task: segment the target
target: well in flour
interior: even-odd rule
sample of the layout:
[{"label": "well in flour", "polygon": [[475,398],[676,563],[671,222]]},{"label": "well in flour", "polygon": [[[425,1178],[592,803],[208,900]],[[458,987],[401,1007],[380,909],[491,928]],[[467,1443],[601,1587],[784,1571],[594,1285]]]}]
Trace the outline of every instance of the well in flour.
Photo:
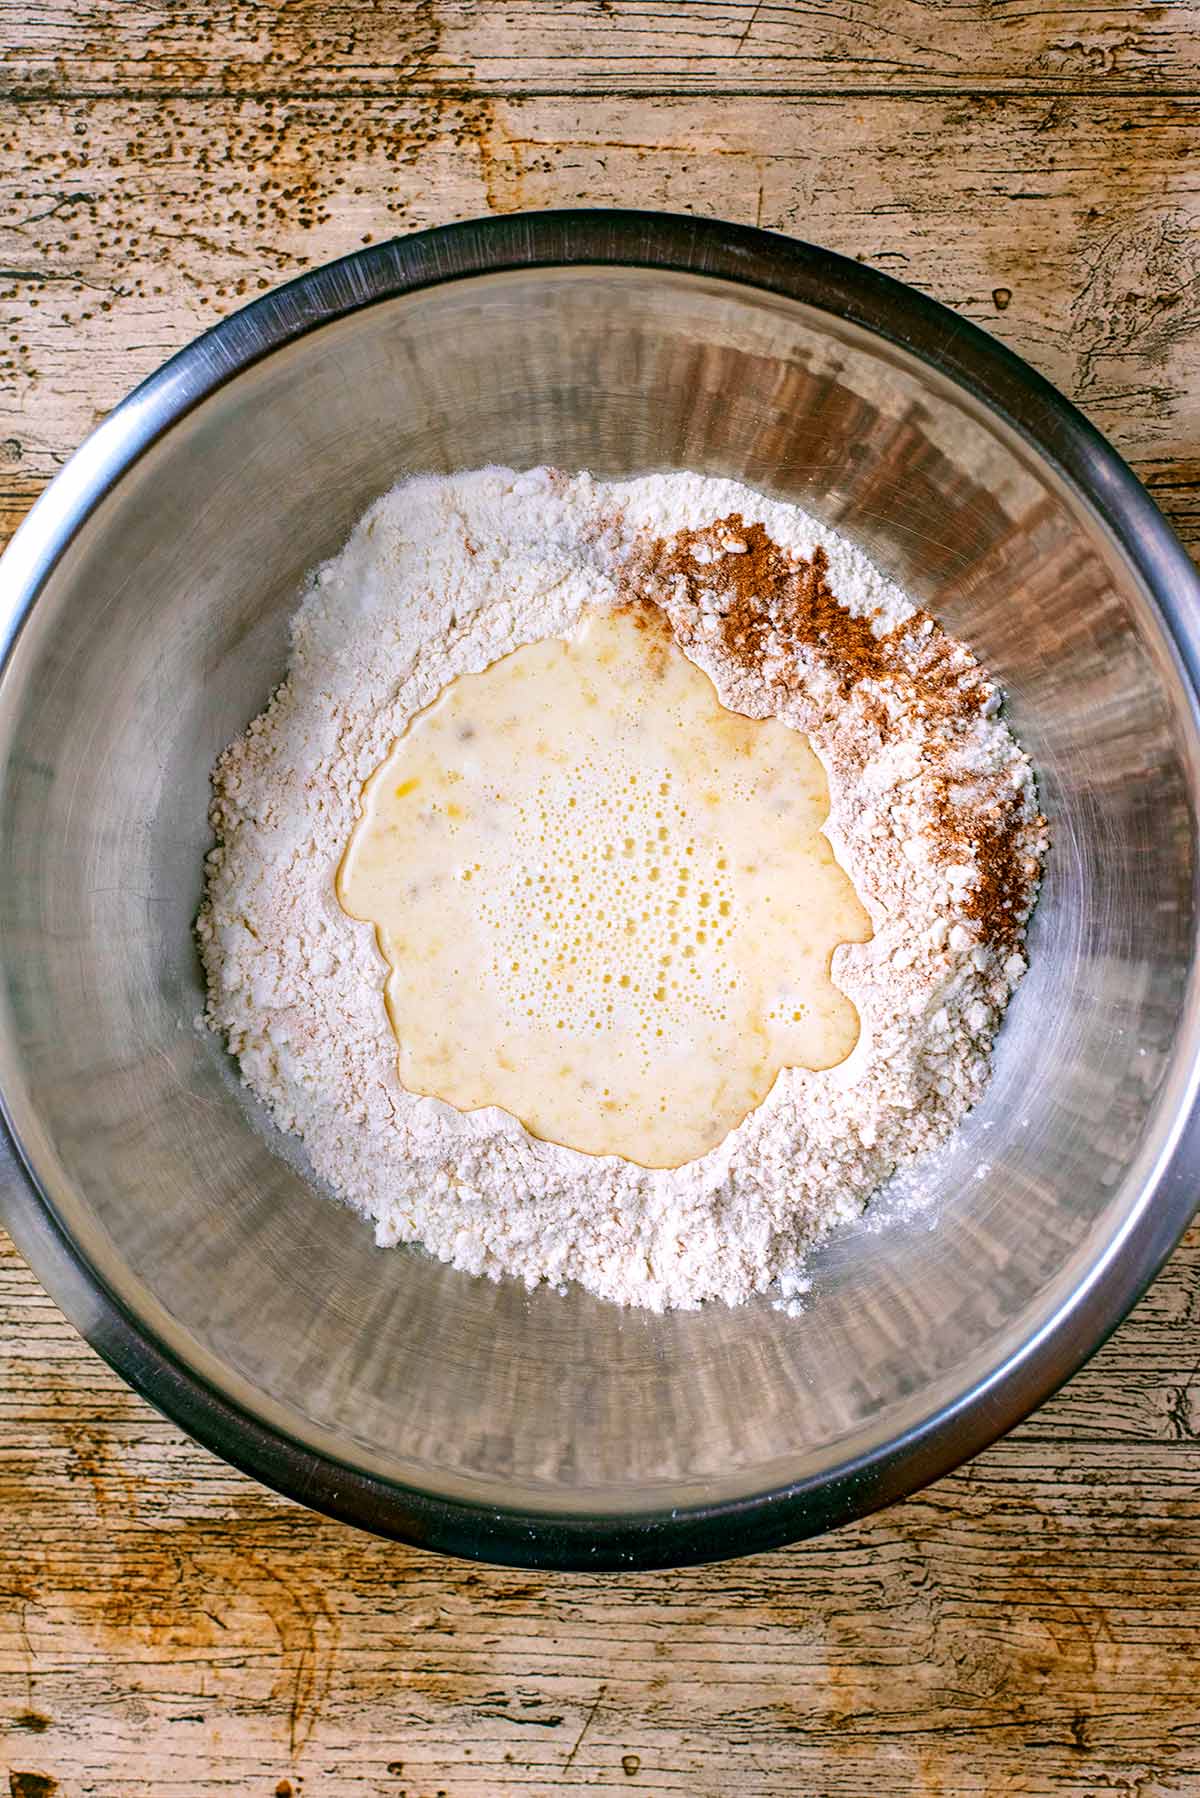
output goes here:
[{"label": "well in flour", "polygon": [[[835,1222],[853,1217],[891,1172],[943,1141],[982,1090],[999,1017],[1025,966],[1022,941],[1047,841],[1029,763],[999,715],[1000,694],[969,652],[914,607],[851,546],[801,513],[732,483],[681,473],[610,484],[543,471],[488,470],[408,481],[374,506],[340,555],[315,575],[295,617],[289,675],[267,710],[222,757],[214,774],[214,848],[198,930],[209,983],[208,1015],[281,1128],[298,1134],[319,1177],[374,1220],[380,1242],[414,1241],[469,1272],[581,1283],[607,1299],[655,1307],[742,1300],[791,1269]],[[729,710],[807,733],[829,779],[828,835],[870,916],[874,937],[836,950],[832,977],[857,1010],[862,1034],[847,1061],[821,1073],[785,1066],[763,1100],[713,1148],[678,1167],[647,1167],[537,1139],[496,1105],[468,1111],[404,1090],[382,992],[386,971],[371,923],[350,920],[337,903],[333,879],[360,815],[360,792],[412,719],[457,677],[476,675],[526,645],[572,639],[587,612],[650,607]]]},{"label": "well in flour", "polygon": [[870,937],[870,922],[820,828],[829,810],[825,771],[803,735],[774,720],[753,721],[720,706],[712,683],[679,650],[656,608],[589,609],[573,636],[525,645],[478,674],[461,676],[413,720],[369,782],[336,886],[344,910],[374,925],[387,967],[385,998],[397,1040],[401,1086],[469,1110],[499,1105],[538,1137],[594,1155],[612,1154],[646,1167],[676,1167],[713,1149],[766,1095],[780,1067],[830,1068],[846,1058],[860,1033],[855,1008],[829,977],[836,946]]}]

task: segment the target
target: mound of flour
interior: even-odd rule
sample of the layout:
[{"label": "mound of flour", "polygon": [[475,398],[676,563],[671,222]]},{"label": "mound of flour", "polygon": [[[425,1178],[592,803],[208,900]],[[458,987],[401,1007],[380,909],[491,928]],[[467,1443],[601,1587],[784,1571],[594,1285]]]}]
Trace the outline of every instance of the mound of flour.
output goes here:
[{"label": "mound of flour", "polygon": [[[313,575],[294,619],[288,677],[269,705],[216,765],[206,897],[196,926],[209,984],[207,1016],[280,1128],[301,1138],[316,1175],[374,1222],[378,1243],[416,1242],[468,1272],[580,1284],[620,1304],[693,1307],[711,1297],[734,1303],[769,1286],[837,1222],[854,1217],[891,1172],[943,1141],[983,1089],[998,1018],[1025,966],[1020,941],[1046,841],[1029,763],[997,714],[1000,697],[964,647],[945,637],[853,548],[800,512],[730,483],[681,472],[622,483],[495,469],[407,481],[373,506],[341,553]],[[385,969],[370,926],[352,923],[335,900],[334,876],[356,818],[360,789],[409,719],[450,681],[534,640],[569,632],[584,607],[618,604],[639,581],[729,706],[806,729],[830,776],[829,834],[875,924],[872,942],[838,949],[833,974],[860,1012],[861,1037],[849,1060],[827,1073],[783,1070],[765,1101],[711,1153],[676,1170],[651,1170],[538,1141],[495,1107],[467,1114],[402,1089],[383,999]],[[764,617],[757,662],[739,654],[721,576],[722,556],[744,553],[718,522],[735,516],[798,565],[817,559],[839,608],[896,651],[898,673],[868,670],[850,689],[817,644],[809,655]],[[971,851],[1001,792],[1024,883],[1005,932],[990,931],[970,897],[988,878]],[[931,643],[971,700],[947,751],[945,720],[913,684]],[[958,814],[968,822],[955,861],[937,849]]]}]

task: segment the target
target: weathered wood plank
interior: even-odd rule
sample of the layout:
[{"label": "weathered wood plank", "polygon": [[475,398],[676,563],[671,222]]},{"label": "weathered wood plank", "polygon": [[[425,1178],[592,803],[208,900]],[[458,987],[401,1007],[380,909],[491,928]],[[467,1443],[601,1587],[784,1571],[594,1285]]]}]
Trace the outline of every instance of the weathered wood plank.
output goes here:
[{"label": "weathered wood plank", "polygon": [[1182,0],[1110,0],[1105,4],[1024,5],[1014,0],[849,0],[844,4],[790,0],[442,0],[294,0],[285,8],[265,0],[217,5],[119,0],[7,0],[2,90],[30,94],[344,94],[470,92],[496,95],[732,92],[780,94],[847,91],[1194,92],[1200,85],[1194,8]]},{"label": "weathered wood plank", "polygon": [[904,277],[992,330],[1076,398],[1150,480],[1182,529],[1196,542],[1200,395],[1200,220],[1192,162],[1200,126],[1200,101],[1162,98],[1137,101],[1014,99],[743,102],[534,99],[518,101],[143,101],[47,102],[0,109],[0,155],[4,159],[0,283],[0,491],[27,492],[44,482],[108,407],[175,348],[245,299],[314,262],[402,230],[484,212],[563,204],[638,204],[719,214],[810,237]]}]

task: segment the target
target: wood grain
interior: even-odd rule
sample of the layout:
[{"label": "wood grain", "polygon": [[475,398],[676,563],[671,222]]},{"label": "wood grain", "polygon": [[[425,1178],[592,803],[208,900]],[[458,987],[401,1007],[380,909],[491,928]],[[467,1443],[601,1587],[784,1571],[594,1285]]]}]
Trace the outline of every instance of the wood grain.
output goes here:
[{"label": "wood grain", "polygon": [[492,210],[624,202],[727,216],[810,237],[909,280],[993,331],[1079,400],[1149,480],[1186,534],[1195,531],[1200,351],[1200,273],[1194,152],[1200,140],[1200,100],[878,99],[868,102],[668,101],[549,99],[443,102],[409,98],[365,101],[149,100],[50,101],[0,107],[0,156],[4,161],[0,239],[0,493],[31,493],[117,399],[179,345],[245,299],[312,263],[403,230]]},{"label": "wood grain", "polygon": [[1195,92],[1194,7],[1187,3],[1029,4],[1024,0],[689,0],[520,0],[501,5],[473,0],[293,0],[289,5],[110,0],[6,0],[8,50],[0,74],[8,92],[35,94],[328,94],[409,93],[566,94],[762,93],[772,97],[817,92],[948,91]]},{"label": "wood grain", "polygon": [[[574,1791],[725,1794],[1200,1794],[1200,1232],[1193,1232],[1127,1325],[1056,1401],[970,1467],[881,1517],[808,1546],[723,1567],[610,1580],[477,1569],[373,1541],[274,1498],[196,1448],[128,1391],[76,1338],[7,1244],[0,1251],[0,1747],[11,1798],[195,1798],[213,1792],[467,1798]],[[0,9],[0,523],[7,532],[82,436],[139,377],[246,297],[357,244],[458,216],[556,204],[635,204],[721,214],[814,238],[900,275],[985,325],[1063,386],[1122,447],[1189,542],[1200,547],[1200,272],[1196,159],[1200,64],[1195,5],[1034,6],[1001,0],[845,0],[839,5],[746,0],[464,3],[9,3]]]}]

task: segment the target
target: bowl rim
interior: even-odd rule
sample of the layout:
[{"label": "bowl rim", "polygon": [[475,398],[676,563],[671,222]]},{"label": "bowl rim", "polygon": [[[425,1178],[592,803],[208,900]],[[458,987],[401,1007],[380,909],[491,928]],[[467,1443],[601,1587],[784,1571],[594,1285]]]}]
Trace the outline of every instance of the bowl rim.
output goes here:
[{"label": "bowl rim", "polygon": [[[1200,688],[1200,576],[1163,515],[1116,451],[1065,397],[1014,353],[964,318],[888,275],[816,245],[716,219],[649,210],[571,209],[484,217],[399,237],[314,268],[235,312],[181,350],[132,392],[86,440],[33,507],[0,563],[0,679],[47,577],[95,507],[153,443],[219,387],[290,342],[364,307],[446,282],[542,267],[607,266],[706,277],[782,296],[858,326],[934,369],[1007,424],[1101,519],[1156,606],[1195,707]],[[297,1441],[228,1399],[155,1337],[89,1263],[58,1218],[0,1092],[0,1119],[12,1156],[0,1152],[0,1217],[46,1289],[87,1341],[134,1389],[213,1452],[290,1499],[378,1534],[448,1554],[514,1566],[599,1571],[685,1565],[771,1549],[865,1516],[944,1475],[1011,1429],[1077,1371],[1131,1309],[1178,1241],[1200,1202],[1200,1065],[1194,1049],[1185,1102],[1136,1205],[1092,1267],[1046,1323],[971,1388],[902,1435],[812,1479],[717,1504],[636,1512],[532,1512],[443,1497],[362,1471]]]}]

